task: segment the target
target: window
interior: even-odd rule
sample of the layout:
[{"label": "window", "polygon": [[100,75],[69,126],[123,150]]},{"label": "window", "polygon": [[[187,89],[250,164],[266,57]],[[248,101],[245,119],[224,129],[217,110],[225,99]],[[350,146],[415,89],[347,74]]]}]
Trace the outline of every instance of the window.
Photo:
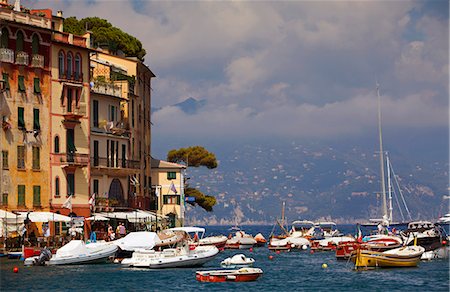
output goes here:
[{"label": "window", "polygon": [[93,191],[95,194],[99,194],[99,181],[98,179],[94,179],[93,182]]},{"label": "window", "polygon": [[8,204],[8,195],[7,193],[3,193],[2,196],[2,205],[7,206]]},{"label": "window", "polygon": [[134,103],[134,99],[132,100],[131,111],[131,116],[132,126],[134,129],[135,122],[135,118]]},{"label": "window", "polygon": [[25,129],[24,114],[24,108],[22,107],[18,107],[18,128],[22,130],[23,129]]},{"label": "window", "polygon": [[60,151],[60,143],[59,136],[55,136],[54,141],[54,153],[59,153]]},{"label": "window", "polygon": [[38,54],[39,52],[39,36],[38,38],[37,34],[34,34],[32,38],[32,54]]},{"label": "window", "polygon": [[76,149],[74,141],[74,129],[67,129],[67,134],[66,132],[67,138],[67,153],[72,153],[76,152]]},{"label": "window", "polygon": [[67,91],[67,112],[72,112],[73,101],[72,90],[71,88],[67,88],[66,93]]},{"label": "window", "polygon": [[75,79],[78,80],[81,78],[81,58],[79,54],[77,54],[75,58]]},{"label": "window", "polygon": [[7,28],[5,27],[1,30],[0,47],[1,48],[8,48],[9,36],[9,32]]},{"label": "window", "polygon": [[122,144],[122,168],[126,168],[127,167],[126,164],[126,145],[124,144]]},{"label": "window", "polygon": [[32,149],[32,169],[35,170],[39,170],[40,168],[40,148],[35,146],[33,146]]},{"label": "window", "polygon": [[71,79],[73,71],[73,56],[71,52],[70,51],[67,55],[67,79]]},{"label": "window", "polygon": [[95,140],[94,141],[94,157],[93,162],[94,166],[98,166],[99,164],[99,141]]},{"label": "window", "polygon": [[38,131],[40,131],[40,116],[39,109],[35,109],[37,108],[33,109],[33,130]]},{"label": "window", "polygon": [[25,169],[25,146],[17,146],[17,168],[20,169]]},{"label": "window", "polygon": [[163,203],[166,204],[180,204],[180,196],[178,195],[164,195],[163,198]]},{"label": "window", "polygon": [[75,177],[74,173],[68,173],[67,176],[67,196],[74,196],[75,181]]},{"label": "window", "polygon": [[18,77],[18,91],[20,92],[24,92],[26,91],[25,84],[25,80],[24,76],[20,75]]},{"label": "window", "polygon": [[6,73],[3,73],[2,75],[4,83],[4,90],[10,90],[9,77],[10,76]]},{"label": "window", "polygon": [[39,94],[41,93],[40,83],[40,79],[38,78],[34,78],[34,93]]},{"label": "window", "polygon": [[93,125],[94,127],[98,127],[99,125],[99,106],[98,108],[99,103],[98,100],[93,100]]},{"label": "window", "polygon": [[25,206],[25,185],[18,185],[18,196],[17,205],[20,206]]},{"label": "window", "polygon": [[8,151],[3,150],[2,153],[2,168],[5,170],[9,169],[9,168]]},{"label": "window", "polygon": [[41,187],[39,186],[33,186],[33,206],[41,206],[41,195],[40,197],[41,191]]},{"label": "window", "polygon": [[169,180],[176,179],[176,172],[167,172],[167,179]]},{"label": "window", "polygon": [[110,121],[115,122],[117,119],[117,107],[112,105],[109,105],[108,116],[108,121]]},{"label": "window", "polygon": [[58,61],[59,75],[59,79],[64,78],[64,73],[65,65],[64,67],[65,61],[65,57],[63,52],[61,50],[58,55]]},{"label": "window", "polygon": [[55,180],[55,197],[60,197],[60,181],[59,177],[56,177]]},{"label": "window", "polygon": [[23,51],[24,40],[24,36],[22,32],[23,31],[19,31],[17,32],[16,43],[16,52],[20,52]]}]

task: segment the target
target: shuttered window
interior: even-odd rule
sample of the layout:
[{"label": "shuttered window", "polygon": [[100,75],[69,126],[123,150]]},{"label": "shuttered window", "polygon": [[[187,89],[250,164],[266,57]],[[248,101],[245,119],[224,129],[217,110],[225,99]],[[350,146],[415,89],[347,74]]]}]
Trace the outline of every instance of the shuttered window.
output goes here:
[{"label": "shuttered window", "polygon": [[7,206],[8,204],[8,195],[7,193],[3,193],[2,196],[2,205]]},{"label": "shuttered window", "polygon": [[25,146],[23,146],[19,145],[18,147],[17,145],[17,168],[20,169],[25,169]]},{"label": "shuttered window", "polygon": [[41,93],[40,83],[40,79],[38,78],[34,78],[34,93],[39,94]]},{"label": "shuttered window", "polygon": [[4,89],[6,90],[10,90],[9,77],[10,76],[6,73],[3,73],[2,75],[4,83]]},{"label": "shuttered window", "polygon": [[67,173],[67,196],[74,196],[75,180],[75,175],[73,173],[69,173],[68,175]]},{"label": "shuttered window", "polygon": [[179,195],[164,195],[163,198],[163,203],[166,204],[175,204],[179,205],[181,200]]},{"label": "shuttered window", "polygon": [[18,185],[18,196],[17,205],[20,206],[25,206],[25,185]]},{"label": "shuttered window", "polygon": [[40,168],[40,148],[38,147],[33,146],[32,149],[32,166],[33,170],[39,170]]},{"label": "shuttered window", "polygon": [[176,172],[167,172],[167,179],[169,180],[176,179]]},{"label": "shuttered window", "polygon": [[33,130],[35,130],[39,131],[40,129],[40,113],[39,109],[33,109]]},{"label": "shuttered window", "polygon": [[8,155],[8,151],[2,151],[2,168],[5,170],[9,169],[9,162]]},{"label": "shuttered window", "polygon": [[18,91],[21,92],[25,92],[26,90],[25,85],[25,81],[24,76],[19,75],[18,78]]},{"label": "shuttered window", "polygon": [[39,186],[33,186],[33,206],[41,206],[41,187]]},{"label": "shuttered window", "polygon": [[60,181],[59,177],[56,177],[55,180],[55,197],[60,197]]},{"label": "shuttered window", "polygon": [[24,108],[22,107],[18,107],[18,128],[22,130],[23,129],[25,129],[24,112]]}]

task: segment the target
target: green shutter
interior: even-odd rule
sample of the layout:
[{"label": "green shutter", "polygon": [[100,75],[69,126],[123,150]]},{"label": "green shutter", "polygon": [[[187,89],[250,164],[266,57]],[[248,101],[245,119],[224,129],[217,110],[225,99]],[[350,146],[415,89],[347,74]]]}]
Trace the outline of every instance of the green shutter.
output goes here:
[{"label": "green shutter", "polygon": [[38,94],[42,93],[41,92],[40,85],[40,79],[38,78],[34,78],[34,92]]},{"label": "green shutter", "polygon": [[40,194],[41,189],[40,186],[33,186],[33,206],[40,206],[41,204],[41,199]]},{"label": "green shutter", "polygon": [[176,172],[167,172],[167,179],[169,180],[176,179]]},{"label": "green shutter", "polygon": [[24,115],[24,108],[22,107],[18,107],[18,127],[19,129],[23,129],[25,128]]},{"label": "green shutter", "polygon": [[8,153],[8,151],[2,151],[2,165],[3,169],[9,169]]},{"label": "green shutter", "polygon": [[76,152],[76,148],[74,142],[74,133],[69,130],[67,132],[67,145],[69,152],[74,153],[72,152]]},{"label": "green shutter", "polygon": [[32,167],[35,171],[36,170],[40,169],[40,148],[38,147],[33,147],[32,150],[33,151],[32,154],[33,158],[32,163]]},{"label": "green shutter", "polygon": [[22,75],[18,76],[18,88],[19,92],[24,92],[26,91],[25,84],[24,76],[20,76]]},{"label": "green shutter", "polygon": [[67,174],[67,195],[69,196],[73,196],[74,194],[74,189],[75,183],[74,174]]},{"label": "green shutter", "polygon": [[40,118],[40,114],[39,109],[33,109],[33,128],[34,130],[38,130],[39,132],[40,128],[40,121],[39,123]]},{"label": "green shutter", "polygon": [[169,196],[165,195],[163,197],[163,204],[168,204],[168,197]]},{"label": "green shutter", "polygon": [[2,204],[5,206],[9,205],[8,204],[8,195],[7,193],[3,193],[2,196]]},{"label": "green shutter", "polygon": [[177,204],[180,205],[181,199],[179,195],[177,195]]},{"label": "green shutter", "polygon": [[18,206],[25,206],[25,185],[18,185]]},{"label": "green shutter", "polygon": [[4,83],[4,89],[6,90],[10,90],[9,77],[10,76],[6,73],[4,73],[2,74]]}]

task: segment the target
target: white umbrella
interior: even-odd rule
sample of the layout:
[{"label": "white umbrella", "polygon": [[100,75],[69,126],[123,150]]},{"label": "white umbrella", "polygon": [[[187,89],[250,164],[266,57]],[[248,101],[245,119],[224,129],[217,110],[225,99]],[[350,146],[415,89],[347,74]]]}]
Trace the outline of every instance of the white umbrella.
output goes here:
[{"label": "white umbrella", "polygon": [[85,219],[85,220],[90,221],[109,221],[110,219],[105,217],[101,215],[95,215],[94,213],[94,215]]},{"label": "white umbrella", "polygon": [[[29,214],[28,212],[28,217],[31,222],[50,222],[48,221],[55,222],[69,222],[72,220],[71,217],[65,216],[60,214],[49,212],[30,212]],[[21,215],[23,215],[27,216],[27,212],[20,212]]]}]

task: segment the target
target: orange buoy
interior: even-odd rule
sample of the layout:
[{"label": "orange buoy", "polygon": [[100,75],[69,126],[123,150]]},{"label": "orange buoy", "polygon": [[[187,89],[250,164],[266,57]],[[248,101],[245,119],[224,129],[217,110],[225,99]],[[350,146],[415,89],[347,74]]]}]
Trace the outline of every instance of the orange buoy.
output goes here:
[{"label": "orange buoy", "polygon": [[269,260],[273,260],[274,257],[271,255],[269,255]]},{"label": "orange buoy", "polygon": [[14,267],[13,270],[14,273],[18,273],[19,270],[18,267]]}]

